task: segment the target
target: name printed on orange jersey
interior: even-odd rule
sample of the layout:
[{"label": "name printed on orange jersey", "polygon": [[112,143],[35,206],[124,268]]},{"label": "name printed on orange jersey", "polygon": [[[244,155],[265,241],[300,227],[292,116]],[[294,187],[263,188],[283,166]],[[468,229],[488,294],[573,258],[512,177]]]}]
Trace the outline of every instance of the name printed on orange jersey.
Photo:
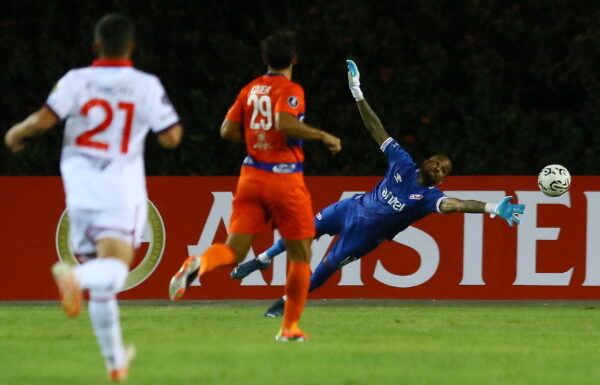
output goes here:
[{"label": "name printed on orange jersey", "polygon": [[257,85],[253,86],[250,92],[251,95],[258,95],[269,94],[270,91],[272,87],[271,86],[261,85]]}]

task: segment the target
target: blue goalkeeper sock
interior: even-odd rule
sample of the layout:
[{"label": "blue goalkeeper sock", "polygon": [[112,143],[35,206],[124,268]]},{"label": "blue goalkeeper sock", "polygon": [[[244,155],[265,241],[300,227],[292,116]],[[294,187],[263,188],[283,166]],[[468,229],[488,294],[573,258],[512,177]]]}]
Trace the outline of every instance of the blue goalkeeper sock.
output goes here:
[{"label": "blue goalkeeper sock", "polygon": [[272,259],[286,250],[286,247],[283,239],[280,239],[268,249],[257,257],[261,262],[265,263]]},{"label": "blue goalkeeper sock", "polygon": [[271,259],[278,255],[287,249],[286,248],[286,247],[283,239],[281,237],[279,240],[268,249],[265,252],[267,256]]},{"label": "blue goalkeeper sock", "polygon": [[316,289],[320,287],[336,272],[337,268],[333,268],[321,262],[317,267],[313,273],[310,280],[309,293]]}]

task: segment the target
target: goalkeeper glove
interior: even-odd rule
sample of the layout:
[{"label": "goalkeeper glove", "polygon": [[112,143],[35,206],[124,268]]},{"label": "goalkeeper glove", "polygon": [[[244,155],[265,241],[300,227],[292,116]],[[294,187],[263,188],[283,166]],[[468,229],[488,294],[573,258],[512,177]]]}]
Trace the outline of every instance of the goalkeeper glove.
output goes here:
[{"label": "goalkeeper glove", "polygon": [[490,213],[492,218],[497,215],[506,220],[510,226],[514,226],[514,223],[520,224],[520,220],[517,214],[523,214],[525,209],[525,205],[519,204],[514,204],[508,203],[513,199],[512,195],[504,198],[499,204],[491,203],[486,203],[485,212]]},{"label": "goalkeeper glove", "polygon": [[346,60],[347,65],[348,69],[348,82],[350,90],[352,94],[356,101],[364,100],[363,94],[360,88],[360,83],[359,79],[360,75],[357,67],[353,60]]}]

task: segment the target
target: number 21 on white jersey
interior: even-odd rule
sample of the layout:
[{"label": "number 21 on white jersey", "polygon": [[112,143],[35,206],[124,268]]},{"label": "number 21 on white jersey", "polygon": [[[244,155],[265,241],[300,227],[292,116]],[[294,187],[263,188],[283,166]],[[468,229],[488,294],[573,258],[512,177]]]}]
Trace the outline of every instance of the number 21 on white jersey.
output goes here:
[{"label": "number 21 on white jersey", "polygon": [[[104,115],[104,119],[96,126],[78,135],[75,141],[76,145],[80,147],[89,147],[101,150],[108,151],[110,146],[108,142],[97,140],[94,136],[103,132],[113,123],[114,110],[109,102],[103,99],[96,98],[90,100],[84,104],[80,111],[81,115],[87,117],[90,111],[95,108],[103,111]],[[124,124],[121,129],[122,133],[120,147],[120,152],[125,155],[128,151],[130,135],[131,135],[132,122],[135,110],[135,104],[126,102],[119,102],[117,105],[117,111],[125,114]]]}]

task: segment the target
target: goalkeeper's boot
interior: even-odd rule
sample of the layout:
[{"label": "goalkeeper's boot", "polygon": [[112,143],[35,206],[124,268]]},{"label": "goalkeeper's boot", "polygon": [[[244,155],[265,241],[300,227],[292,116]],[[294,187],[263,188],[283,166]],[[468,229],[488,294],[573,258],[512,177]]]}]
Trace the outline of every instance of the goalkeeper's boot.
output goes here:
[{"label": "goalkeeper's boot", "polygon": [[52,273],[55,281],[58,287],[61,299],[61,303],[64,311],[69,317],[76,317],[80,311],[82,302],[83,295],[76,278],[72,266],[65,263],[59,262],[52,266]]},{"label": "goalkeeper's boot", "polygon": [[267,262],[262,262],[257,258],[249,261],[241,264],[234,269],[230,274],[231,278],[235,279],[240,280],[244,278],[253,272],[257,270],[263,270],[268,268],[271,264],[270,260]]},{"label": "goalkeeper's boot", "polygon": [[184,296],[186,290],[198,275],[199,267],[200,269],[201,258],[198,256],[189,256],[184,262],[180,269],[171,279],[169,287],[169,298],[174,301],[180,299]]},{"label": "goalkeeper's boot", "polygon": [[134,345],[125,346],[125,358],[126,362],[125,366],[119,369],[113,369],[108,371],[108,377],[110,381],[120,383],[124,382],[127,378],[130,365],[136,354],[136,350]]},{"label": "goalkeeper's boot", "polygon": [[291,341],[302,342],[306,341],[310,338],[300,329],[296,328],[292,330],[280,330],[278,334],[276,335],[275,339],[276,341],[285,342]]},{"label": "goalkeeper's boot", "polygon": [[284,312],[285,300],[282,298],[277,299],[274,303],[264,314],[265,317],[272,318],[281,317]]}]

